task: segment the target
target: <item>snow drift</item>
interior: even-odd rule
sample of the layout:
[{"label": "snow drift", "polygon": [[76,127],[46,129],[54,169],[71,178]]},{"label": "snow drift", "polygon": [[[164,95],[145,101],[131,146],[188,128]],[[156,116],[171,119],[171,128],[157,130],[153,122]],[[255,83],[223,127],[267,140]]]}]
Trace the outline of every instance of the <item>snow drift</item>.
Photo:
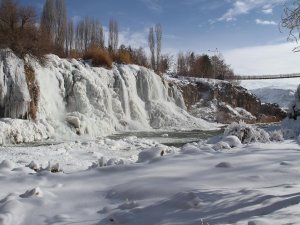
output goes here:
[{"label": "snow drift", "polygon": [[[76,134],[94,136],[105,136],[116,131],[137,130],[185,128],[190,129],[205,129],[213,127],[203,120],[192,116],[186,112],[185,104],[181,93],[175,85],[170,85],[162,78],[146,68],[133,65],[114,65],[112,70],[92,67],[86,62],[73,59],[61,59],[54,55],[47,56],[47,66],[42,66],[35,60],[28,57],[25,62],[17,57],[9,50],[2,50],[0,68],[0,117],[23,118],[28,112],[28,105],[31,101],[26,82],[24,71],[24,63],[29,64],[34,70],[41,91],[38,109],[38,118],[39,128],[48,132],[45,136],[70,137]],[[16,140],[5,133],[5,129],[2,129],[1,139]],[[21,120],[20,123],[28,124],[28,121]],[[29,126],[20,125],[19,129]],[[7,124],[7,119],[0,122]],[[20,140],[27,141],[26,137]],[[30,131],[35,132],[35,128]]]}]

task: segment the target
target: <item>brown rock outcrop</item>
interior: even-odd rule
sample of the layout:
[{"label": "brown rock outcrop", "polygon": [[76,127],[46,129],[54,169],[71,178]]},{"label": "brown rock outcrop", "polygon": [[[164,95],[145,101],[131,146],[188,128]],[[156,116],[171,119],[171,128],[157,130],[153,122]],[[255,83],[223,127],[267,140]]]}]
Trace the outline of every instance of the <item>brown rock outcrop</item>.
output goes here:
[{"label": "brown rock outcrop", "polygon": [[[248,123],[261,123],[278,122],[287,116],[287,113],[276,104],[265,104],[260,101],[256,96],[252,94],[246,89],[240,86],[231,83],[226,81],[213,80],[201,79],[197,79],[196,81],[189,83],[184,83],[180,84],[182,92],[188,111],[191,111],[197,104],[197,107],[202,107],[199,104],[200,101],[204,102],[212,101],[216,102],[217,109],[215,118],[217,122],[224,123],[228,123],[236,121],[242,119],[237,116],[230,111],[228,107],[236,108],[242,108],[252,114],[256,118],[243,119]],[[227,105],[227,107],[223,107]]]}]

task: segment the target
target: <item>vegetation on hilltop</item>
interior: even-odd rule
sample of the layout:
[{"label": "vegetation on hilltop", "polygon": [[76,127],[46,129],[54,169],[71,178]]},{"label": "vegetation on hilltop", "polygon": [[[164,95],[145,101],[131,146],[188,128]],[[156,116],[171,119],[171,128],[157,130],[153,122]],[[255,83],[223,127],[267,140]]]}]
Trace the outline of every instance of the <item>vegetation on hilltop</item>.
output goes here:
[{"label": "vegetation on hilltop", "polygon": [[[150,55],[149,58],[145,50],[141,47],[136,49],[129,46],[119,45],[119,27],[116,19],[111,19],[109,23],[107,40],[106,40],[104,29],[101,23],[96,19],[87,17],[75,23],[72,19],[68,19],[66,6],[64,0],[46,0],[39,20],[35,9],[31,6],[21,6],[14,0],[0,0],[0,48],[11,48],[19,57],[23,57],[27,54],[33,55],[41,60],[45,54],[52,53],[61,57],[80,58],[91,61],[94,66],[103,66],[107,68],[112,68],[112,62],[124,64],[135,64],[153,69],[157,74],[162,74],[168,71],[175,62],[173,56],[166,54],[162,54],[162,43],[163,31],[160,23],[149,28],[148,43]],[[185,76],[203,77],[230,80],[234,79],[234,74],[232,69],[225,62],[221,55],[207,56],[209,55],[198,55],[193,52],[184,54],[179,52],[177,59],[177,66],[176,73]]]}]

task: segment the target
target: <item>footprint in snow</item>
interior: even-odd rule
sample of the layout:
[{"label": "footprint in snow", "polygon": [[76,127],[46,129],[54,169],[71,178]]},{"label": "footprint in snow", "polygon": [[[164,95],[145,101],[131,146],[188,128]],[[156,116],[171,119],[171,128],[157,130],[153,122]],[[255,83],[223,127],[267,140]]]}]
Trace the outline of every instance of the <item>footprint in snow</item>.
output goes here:
[{"label": "footprint in snow", "polygon": [[25,198],[36,197],[42,197],[43,195],[43,193],[39,187],[35,188],[31,190],[28,190],[23,194],[20,195],[21,198]]},{"label": "footprint in snow", "polygon": [[70,218],[71,220],[70,216],[63,214],[59,214],[57,215],[56,215],[52,217],[46,219],[45,222],[48,224],[52,224],[61,223],[70,222]]},{"label": "footprint in snow", "polygon": [[126,200],[126,202],[120,205],[118,208],[124,210],[132,209],[138,207],[139,205],[138,203],[134,201],[130,201]]},{"label": "footprint in snow", "polygon": [[291,162],[285,161],[283,161],[279,164],[282,166],[292,166],[293,164]]},{"label": "footprint in snow", "polygon": [[218,168],[230,168],[233,166],[228,162],[222,162],[218,164],[215,166]]}]

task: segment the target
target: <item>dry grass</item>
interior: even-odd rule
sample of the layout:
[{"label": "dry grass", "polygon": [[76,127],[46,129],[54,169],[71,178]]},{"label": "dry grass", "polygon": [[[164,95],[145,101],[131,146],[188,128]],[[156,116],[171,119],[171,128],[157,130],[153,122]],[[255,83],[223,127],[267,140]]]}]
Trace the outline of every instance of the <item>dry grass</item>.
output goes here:
[{"label": "dry grass", "polygon": [[122,51],[122,50],[118,52],[113,54],[113,61],[119,64],[131,64],[133,63],[132,60],[130,53],[126,51]]},{"label": "dry grass", "polygon": [[102,66],[107,68],[110,69],[112,68],[112,62],[113,62],[108,52],[108,51],[105,50],[100,48],[91,48],[87,50],[83,56],[83,59],[86,60],[92,60],[92,65],[95,66]]}]

